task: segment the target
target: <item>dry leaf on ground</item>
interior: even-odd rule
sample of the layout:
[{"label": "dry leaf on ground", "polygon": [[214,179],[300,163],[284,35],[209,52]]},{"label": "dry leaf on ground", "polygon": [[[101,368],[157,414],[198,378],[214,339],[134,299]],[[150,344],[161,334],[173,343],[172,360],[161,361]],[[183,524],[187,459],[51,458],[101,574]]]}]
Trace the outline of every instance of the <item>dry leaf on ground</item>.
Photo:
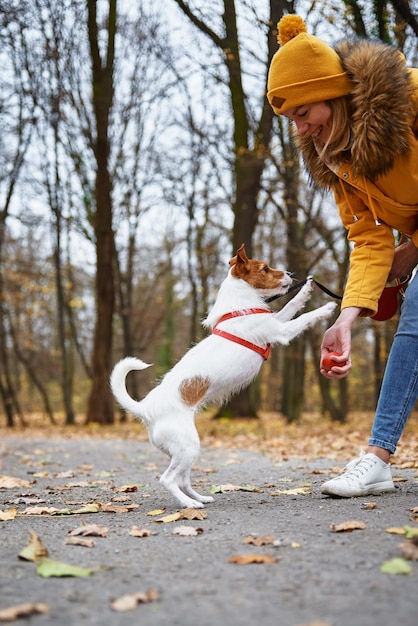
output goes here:
[{"label": "dry leaf on ground", "polygon": [[250,535],[246,537],[245,537],[243,541],[244,544],[250,544],[258,546],[269,545],[273,545],[274,543],[274,537],[270,535],[268,536],[260,536]]},{"label": "dry leaf on ground", "polygon": [[18,555],[20,559],[35,562],[43,558],[48,556],[48,551],[47,549],[34,531],[29,530],[30,539],[29,543]]},{"label": "dry leaf on ground", "polygon": [[127,594],[111,602],[111,607],[114,611],[121,612],[128,611],[132,610],[136,608],[138,604],[142,603],[146,603],[155,601],[159,599],[159,594],[157,590],[153,589],[149,589],[144,593],[141,592],[133,594]]},{"label": "dry leaf on ground", "polygon": [[377,502],[367,502],[369,503],[365,503],[362,505],[362,509],[367,510],[372,510],[376,508],[377,508]]},{"label": "dry leaf on ground", "polygon": [[134,525],[130,530],[128,534],[134,537],[138,537],[140,538],[147,537],[152,535],[152,532],[144,528],[140,529],[138,526]]},{"label": "dry leaf on ground", "polygon": [[167,515],[160,518],[154,520],[155,523],[169,523],[180,520],[181,518],[181,513],[177,512],[177,513]]},{"label": "dry leaf on ground", "polygon": [[17,509],[13,507],[9,507],[9,510],[7,511],[0,510],[0,521],[9,521],[15,519],[15,518],[17,514]]},{"label": "dry leaf on ground", "polygon": [[276,496],[274,495],[307,495],[311,493],[311,491],[310,487],[309,487],[303,486],[305,487],[300,487],[292,489],[284,490],[277,490],[270,495]]},{"label": "dry leaf on ground", "polygon": [[67,545],[75,545],[89,548],[93,548],[95,545],[95,541],[91,539],[85,539],[81,537],[69,537],[65,539],[63,543]]},{"label": "dry leaf on ground", "polygon": [[338,524],[332,524],[330,527],[333,532],[342,532],[346,531],[350,532],[357,529],[364,529],[368,526],[362,521],[351,520]]},{"label": "dry leaf on ground", "polygon": [[267,564],[276,563],[279,559],[276,557],[272,557],[268,555],[250,554],[244,554],[242,555],[235,555],[229,558],[228,561],[230,563],[242,565],[256,564],[260,563]]},{"label": "dry leaf on ground", "polygon": [[111,503],[104,504],[98,503],[102,512],[124,513],[132,511],[140,507],[139,505],[134,503],[122,505],[118,505]]},{"label": "dry leaf on ground", "polygon": [[203,533],[204,532],[202,528],[197,528],[189,526],[178,526],[173,529],[172,533],[175,534],[182,536],[196,536]]},{"label": "dry leaf on ground", "polygon": [[418,537],[413,537],[412,539],[405,541],[398,545],[401,551],[403,557],[408,560],[418,560]]},{"label": "dry leaf on ground", "polygon": [[11,622],[23,617],[29,617],[36,614],[46,614],[49,610],[49,606],[43,603],[24,603],[22,604],[13,606],[6,608],[0,610],[0,622]]},{"label": "dry leaf on ground", "polygon": [[28,488],[30,486],[30,482],[28,480],[20,479],[15,477],[0,475],[0,489]]},{"label": "dry leaf on ground", "polygon": [[[180,511],[154,520],[154,522],[159,523],[170,523],[181,519],[194,520],[194,519],[201,520],[205,519],[207,516],[207,512],[200,509],[186,508]],[[150,515],[150,513],[147,514]]]},{"label": "dry leaf on ground", "polygon": [[201,520],[206,519],[207,515],[207,512],[201,509],[187,508],[180,510],[181,518],[179,519],[196,520]]},{"label": "dry leaf on ground", "polygon": [[385,532],[392,534],[405,535],[406,533],[406,532],[405,528],[397,527],[391,527],[384,530],[387,531]]},{"label": "dry leaf on ground", "polygon": [[85,524],[75,529],[67,532],[71,536],[90,536],[107,537],[107,533],[108,529],[107,527],[101,527],[96,524]]}]

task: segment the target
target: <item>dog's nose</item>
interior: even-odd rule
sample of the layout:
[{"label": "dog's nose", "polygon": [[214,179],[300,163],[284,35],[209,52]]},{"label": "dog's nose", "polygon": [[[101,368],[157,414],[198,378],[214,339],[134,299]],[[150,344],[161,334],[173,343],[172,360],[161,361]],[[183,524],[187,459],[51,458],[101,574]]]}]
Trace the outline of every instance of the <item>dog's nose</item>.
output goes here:
[{"label": "dog's nose", "polygon": [[284,275],[283,281],[283,285],[286,286],[290,285],[293,281],[292,277],[291,276],[288,272],[285,272]]}]

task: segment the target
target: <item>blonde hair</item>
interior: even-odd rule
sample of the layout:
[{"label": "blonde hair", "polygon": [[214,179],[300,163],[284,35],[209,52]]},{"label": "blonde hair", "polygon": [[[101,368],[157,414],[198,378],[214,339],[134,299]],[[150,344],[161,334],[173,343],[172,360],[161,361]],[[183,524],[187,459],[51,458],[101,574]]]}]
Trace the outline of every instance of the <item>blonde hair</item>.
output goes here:
[{"label": "blonde hair", "polygon": [[331,109],[331,129],[329,138],[325,144],[319,141],[313,140],[321,160],[331,163],[340,161],[343,155],[349,156],[353,141],[351,119],[352,121],[352,109],[349,97],[344,96],[338,98],[332,99],[327,102]]}]

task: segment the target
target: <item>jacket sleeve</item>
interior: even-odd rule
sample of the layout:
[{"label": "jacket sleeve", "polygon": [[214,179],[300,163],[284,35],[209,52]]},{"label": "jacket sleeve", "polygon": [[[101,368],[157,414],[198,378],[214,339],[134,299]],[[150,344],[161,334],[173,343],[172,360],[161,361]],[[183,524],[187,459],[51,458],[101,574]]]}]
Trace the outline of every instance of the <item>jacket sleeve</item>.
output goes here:
[{"label": "jacket sleeve", "polygon": [[385,285],[392,265],[394,254],[394,237],[392,229],[384,223],[377,225],[372,213],[360,197],[346,185],[344,194],[339,184],[334,190],[334,197],[338,207],[341,219],[348,232],[348,239],[353,245],[350,257],[350,267],[341,307],[342,309],[353,306],[363,308],[361,316],[372,316],[378,310],[378,301]]}]

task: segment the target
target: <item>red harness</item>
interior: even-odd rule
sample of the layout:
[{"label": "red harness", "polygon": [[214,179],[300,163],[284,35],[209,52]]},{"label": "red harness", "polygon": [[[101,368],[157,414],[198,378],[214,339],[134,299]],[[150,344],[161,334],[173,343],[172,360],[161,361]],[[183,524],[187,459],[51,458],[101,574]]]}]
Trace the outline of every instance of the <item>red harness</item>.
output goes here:
[{"label": "red harness", "polygon": [[243,311],[236,311],[228,313],[221,317],[212,329],[212,333],[219,336],[239,344],[252,350],[258,353],[266,360],[267,360],[270,354],[270,343],[265,348],[257,345],[231,333],[218,329],[217,326],[222,322],[240,316],[254,314],[258,314],[273,313],[273,311],[262,309],[253,308]]}]

